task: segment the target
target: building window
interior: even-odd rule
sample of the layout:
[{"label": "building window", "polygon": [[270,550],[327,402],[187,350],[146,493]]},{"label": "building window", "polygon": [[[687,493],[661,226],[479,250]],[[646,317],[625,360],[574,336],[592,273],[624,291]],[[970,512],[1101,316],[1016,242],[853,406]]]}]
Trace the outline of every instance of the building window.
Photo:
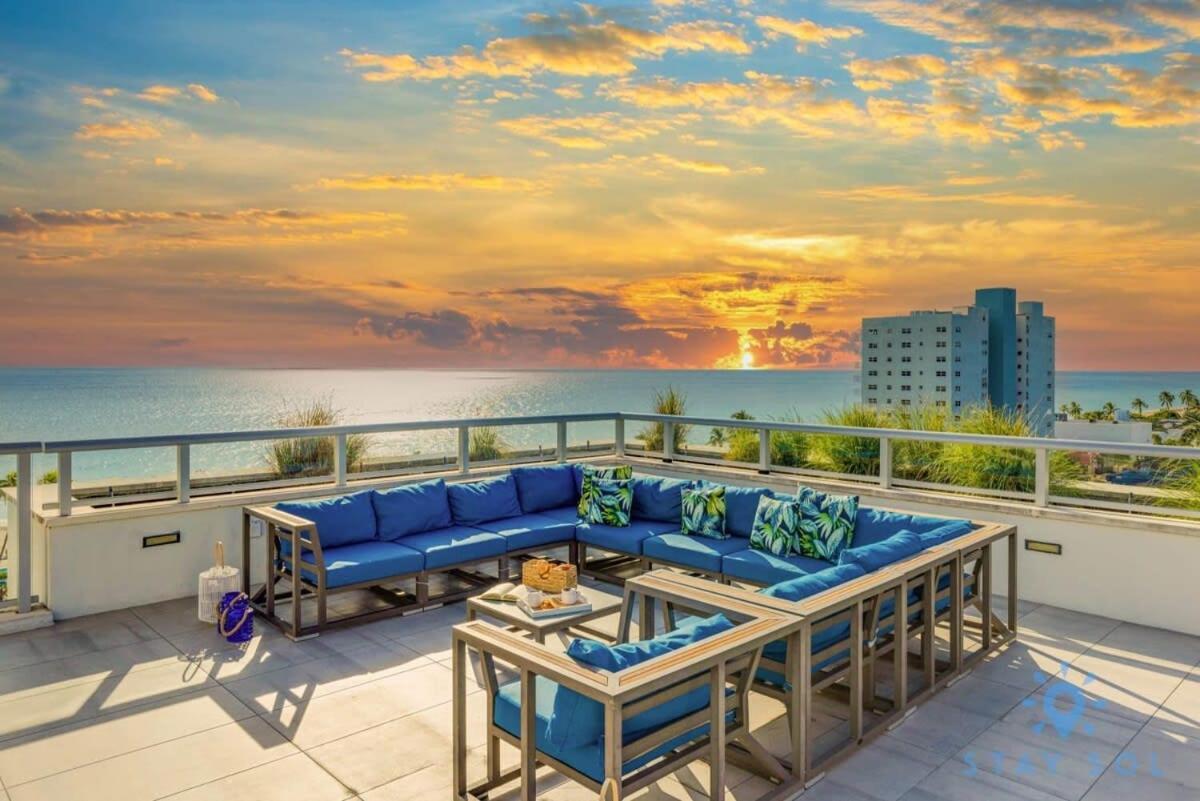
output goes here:
[{"label": "building window", "polygon": [[877,376],[878,372],[877,370],[869,370],[868,372],[868,376]]},{"label": "building window", "polygon": [[911,385],[901,385],[900,390],[906,392],[911,391],[912,388]]},{"label": "building window", "polygon": [[869,390],[877,390],[877,385],[873,384],[869,384],[867,388]]},{"label": "building window", "polygon": [[908,377],[912,375],[912,372],[909,370],[904,370],[902,371],[901,372],[901,376]]},{"label": "building window", "polygon": [[955,400],[954,403],[955,407],[961,407],[962,405],[962,401],[960,400]]},{"label": "building window", "polygon": [[867,345],[868,349],[877,349],[877,343],[872,342]]},{"label": "building window", "polygon": [[901,330],[901,334],[910,334],[912,333],[912,329],[910,328],[902,328]]},{"label": "building window", "polygon": [[872,405],[877,404],[877,399],[873,397],[867,399],[867,403]]},{"label": "building window", "polygon": [[876,363],[877,361],[877,357],[875,356],[872,356],[867,358],[870,363]]},{"label": "building window", "polygon": [[946,326],[938,326],[936,329],[936,333],[946,333],[948,330]]},{"label": "building window", "polygon": [[901,348],[904,349],[911,349],[912,345],[913,344],[909,341],[905,341],[901,342]]},{"label": "building window", "polygon": [[868,334],[875,335],[879,334],[879,330],[875,328],[871,328],[873,329],[868,329]]},{"label": "building window", "polygon": [[936,402],[935,400],[935,405],[939,407],[945,407],[947,403],[943,400],[937,400]]},{"label": "building window", "polygon": [[911,401],[908,399],[902,399],[901,402],[902,405],[907,406],[911,405]]},{"label": "building window", "polygon": [[939,348],[943,348],[947,347],[947,342],[945,341],[938,341],[935,345]]},{"label": "building window", "polygon": [[943,370],[938,370],[940,371],[936,371],[936,376],[939,377],[945,377],[947,374],[947,372]]},{"label": "building window", "polygon": [[901,358],[901,362],[903,363],[907,363],[912,361],[912,357],[910,356],[905,356]]},{"label": "building window", "polygon": [[[937,356],[935,360],[939,363],[945,363],[948,359],[944,356]],[[958,357],[956,357],[956,361],[959,361]]]},{"label": "building window", "polygon": [[947,387],[943,385],[940,385],[936,387],[936,391],[940,393],[944,393],[947,391]]},{"label": "building window", "polygon": [[956,378],[961,377],[961,371],[956,370],[955,372],[955,376]]}]

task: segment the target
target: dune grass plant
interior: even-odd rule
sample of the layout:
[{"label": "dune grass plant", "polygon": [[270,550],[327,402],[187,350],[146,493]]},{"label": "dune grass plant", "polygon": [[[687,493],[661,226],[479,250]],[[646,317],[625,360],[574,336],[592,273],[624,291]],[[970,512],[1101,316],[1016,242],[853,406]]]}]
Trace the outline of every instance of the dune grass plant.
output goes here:
[{"label": "dune grass plant", "polygon": [[[661,415],[685,416],[687,401],[685,393],[670,385],[655,392],[652,405],[653,413]],[[635,438],[641,440],[646,450],[652,452],[662,452],[664,448],[664,424],[660,422],[649,423]],[[676,450],[687,442],[691,426],[676,424],[673,428],[674,432],[673,443]]]},{"label": "dune grass plant", "polygon": [[[266,445],[265,456],[270,470],[280,478],[294,478],[332,474],[334,470],[336,445],[334,437],[304,437],[271,441]],[[274,424],[281,428],[304,428],[337,425],[342,422],[342,411],[333,406],[331,397],[319,397],[283,409],[276,417]],[[362,461],[370,447],[369,437],[362,434],[349,434],[346,439],[346,461],[349,472],[361,469]]]}]

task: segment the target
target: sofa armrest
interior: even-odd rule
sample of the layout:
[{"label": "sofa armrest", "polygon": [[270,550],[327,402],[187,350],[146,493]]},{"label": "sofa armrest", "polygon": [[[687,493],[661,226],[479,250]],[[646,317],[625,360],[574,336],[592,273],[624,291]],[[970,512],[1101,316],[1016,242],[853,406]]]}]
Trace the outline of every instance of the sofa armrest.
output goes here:
[{"label": "sofa armrest", "polygon": [[452,639],[456,646],[460,641],[479,652],[485,660],[498,659],[519,669],[545,677],[600,702],[610,701],[613,696],[612,686],[614,673],[580,664],[559,651],[555,651],[540,643],[481,620],[455,624],[452,630]]}]

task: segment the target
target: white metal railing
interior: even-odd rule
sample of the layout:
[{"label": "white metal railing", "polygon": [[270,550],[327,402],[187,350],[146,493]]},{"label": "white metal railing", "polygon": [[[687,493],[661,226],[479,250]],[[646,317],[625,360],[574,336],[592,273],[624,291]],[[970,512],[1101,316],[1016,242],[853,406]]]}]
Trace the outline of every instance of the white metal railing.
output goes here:
[{"label": "white metal railing", "polygon": [[[538,425],[554,425],[555,434],[554,460],[565,461],[569,452],[568,425],[611,421],[614,427],[614,455],[626,456],[626,424],[630,422],[662,425],[662,452],[654,453],[642,449],[638,455],[662,460],[717,464],[766,472],[774,471],[871,483],[885,489],[900,486],[1028,500],[1040,508],[1059,502],[1081,505],[1077,500],[1051,496],[1050,454],[1054,451],[1108,454],[1182,460],[1200,460],[1200,448],[912,430],[871,428],[789,422],[611,412],[582,414],[473,418],[191,434],[0,444],[0,455],[16,455],[18,462],[17,503],[19,563],[17,567],[18,606],[26,612],[30,603],[28,567],[32,480],[30,458],[34,452],[58,455],[57,510],[60,517],[72,515],[72,458],[74,453],[164,447],[175,448],[175,500],[186,505],[193,498],[191,448],[200,445],[330,437],[335,441],[331,480],[338,487],[348,485],[347,440],[352,435],[441,430],[457,430],[457,470],[463,474],[471,472],[471,428]],[[1032,492],[998,491],[906,479],[892,474],[895,442],[938,442],[1030,450],[1034,453]],[[771,463],[771,435],[777,432],[858,437],[878,441],[878,471],[876,475],[838,473],[807,468],[789,469]],[[675,440],[679,425],[728,429],[747,429],[757,432],[758,456],[756,462],[729,462],[717,454],[703,455],[678,449]],[[283,478],[273,482],[255,482],[254,488],[293,485],[296,480]],[[1094,508],[1114,509],[1114,503],[1097,500]],[[206,496],[222,490],[205,487]],[[1158,510],[1172,515],[1179,510]]]},{"label": "white metal railing", "polygon": [[[15,489],[16,499],[16,528],[15,549],[17,553],[17,563],[15,567],[16,589],[15,605],[19,613],[30,612],[34,599],[31,589],[31,552],[32,498],[32,454],[43,451],[43,443],[24,442],[20,443],[0,443],[0,456],[15,456],[17,464]],[[14,605],[12,601],[5,600],[4,606]],[[9,577],[11,581],[13,571],[9,570]]]}]

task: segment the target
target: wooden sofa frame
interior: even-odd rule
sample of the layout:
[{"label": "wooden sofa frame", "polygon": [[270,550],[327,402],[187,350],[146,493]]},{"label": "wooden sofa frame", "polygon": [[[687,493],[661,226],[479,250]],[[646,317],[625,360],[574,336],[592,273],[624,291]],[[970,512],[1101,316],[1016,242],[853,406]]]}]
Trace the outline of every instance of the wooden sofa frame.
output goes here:
[{"label": "wooden sofa frame", "polygon": [[[490,791],[519,777],[521,801],[533,801],[537,794],[536,769],[544,764],[599,794],[603,784],[536,748],[535,736],[535,677],[542,676],[604,705],[604,777],[617,780],[619,799],[653,783],[699,758],[709,761],[709,798],[724,801],[726,760],[765,776],[779,787],[779,797],[790,797],[801,790],[787,768],[750,735],[749,696],[765,644],[790,635],[800,621],[744,600],[719,598],[702,587],[690,591],[702,604],[717,605],[738,626],[619,673],[593,669],[539,643],[481,620],[455,625],[453,632],[453,781],[457,801],[487,801]],[[487,777],[469,784],[466,773],[467,755],[466,712],[468,648],[478,652],[487,702]],[[711,689],[709,706],[627,744],[622,741],[623,722],[642,712],[705,685]],[[500,685],[496,662],[515,668],[521,681],[521,734],[517,737],[494,723],[494,699]],[[707,722],[710,733],[677,748],[625,776],[624,764]],[[628,588],[623,599],[619,641],[628,642],[633,604],[633,588]],[[521,749],[520,765],[502,771],[498,753],[502,741]],[[653,605],[656,588],[639,589],[642,609]]]},{"label": "wooden sofa frame", "polygon": [[[355,624],[406,613],[464,599],[498,580],[470,569],[496,562],[499,580],[508,580],[511,561],[551,549],[567,547],[572,563],[579,560],[574,540],[545,544],[482,559],[473,560],[331,588],[327,586],[325,558],[316,523],[269,506],[255,506],[243,508],[242,553],[242,589],[249,597],[254,610],[294,640],[316,636],[323,630]],[[329,620],[327,611],[329,595],[359,589],[369,589],[392,602],[389,607]],[[256,518],[266,525],[266,575],[264,585],[251,594],[249,568],[251,523]],[[449,574],[467,583],[466,589],[430,596],[429,576],[441,573]],[[303,621],[303,602],[306,598],[316,600],[317,621],[307,626]],[[414,580],[414,593],[401,592],[388,586],[404,580]],[[276,604],[291,602],[290,617],[285,619],[276,615]],[[284,554],[280,545],[285,536],[290,544],[290,554]],[[313,561],[297,565],[303,552],[309,552]],[[292,587],[281,592],[276,585],[286,579]],[[304,572],[314,574],[316,581],[305,578]]]}]

